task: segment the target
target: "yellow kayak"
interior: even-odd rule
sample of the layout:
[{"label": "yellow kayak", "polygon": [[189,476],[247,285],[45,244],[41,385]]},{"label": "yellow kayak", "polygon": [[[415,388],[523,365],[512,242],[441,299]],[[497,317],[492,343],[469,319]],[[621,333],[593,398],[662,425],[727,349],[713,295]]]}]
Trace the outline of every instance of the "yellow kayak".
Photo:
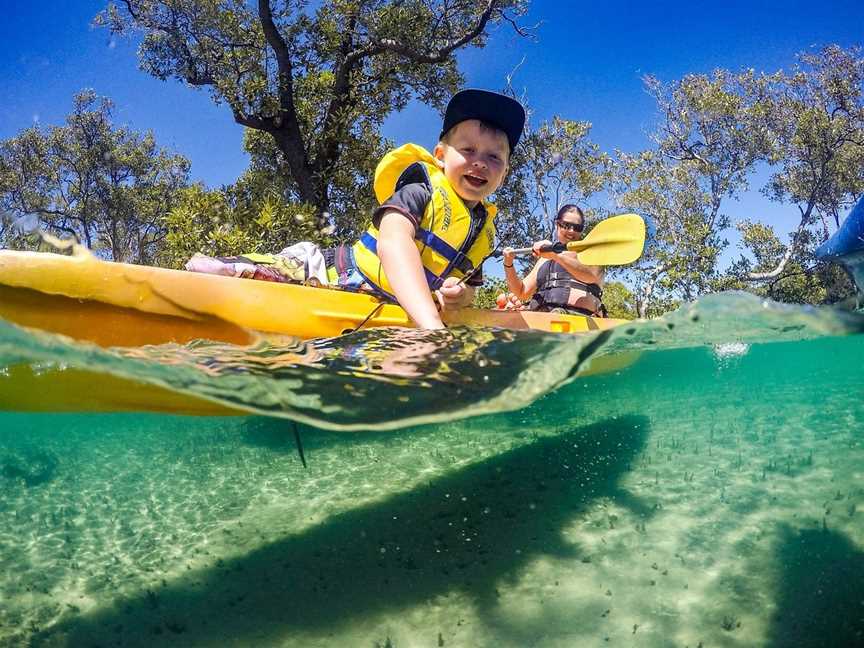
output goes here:
[{"label": "yellow kayak", "polygon": [[[105,347],[135,347],[147,344],[186,343],[197,338],[247,345],[267,336],[285,335],[303,339],[337,336],[359,327],[414,326],[403,309],[367,294],[289,284],[283,284],[102,261],[87,254],[72,256],[56,254],[0,250],[0,318],[19,325],[63,335]],[[97,412],[143,411],[199,415],[246,414],[214,402],[162,388],[77,368],[34,369],[29,366],[10,366],[0,373],[0,410],[62,412],[78,411]],[[522,311],[494,311],[468,308],[445,316],[447,324],[538,330],[574,334],[610,328],[626,320]],[[591,368],[591,373],[615,370],[634,362],[627,354],[605,358]]]},{"label": "yellow kayak", "polygon": [[[16,324],[61,334],[105,346],[136,346],[171,342],[182,343],[201,338],[241,344],[252,342],[258,333],[287,335],[304,339],[337,336],[351,331],[362,324],[364,328],[391,326],[413,327],[413,323],[400,306],[379,301],[374,295],[324,288],[269,282],[102,261],[88,255],[70,256],[55,254],[1,250],[0,255],[0,317]],[[446,324],[496,327],[521,330],[530,329],[561,333],[579,333],[610,328],[626,320],[526,311],[500,311],[468,308],[445,314]]]}]

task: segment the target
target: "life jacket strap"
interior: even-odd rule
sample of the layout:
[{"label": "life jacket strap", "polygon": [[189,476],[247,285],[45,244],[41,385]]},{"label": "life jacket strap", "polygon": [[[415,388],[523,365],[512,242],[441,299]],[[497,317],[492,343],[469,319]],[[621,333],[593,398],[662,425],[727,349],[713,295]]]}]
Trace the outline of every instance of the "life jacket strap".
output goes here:
[{"label": "life jacket strap", "polygon": [[571,289],[571,288],[583,290],[594,296],[599,300],[602,300],[603,291],[598,284],[582,282],[568,273],[554,272],[550,272],[547,277],[547,281],[544,284],[544,289],[562,288]]},{"label": "life jacket strap", "polygon": [[[430,247],[449,261],[445,274],[449,275],[450,270],[455,267],[465,275],[473,271],[474,267],[469,258],[462,251],[457,250],[429,231],[418,228],[415,238]],[[368,231],[361,234],[360,241],[365,247],[377,256],[377,240]],[[430,290],[437,290],[443,283],[444,279],[424,267],[424,271]]]},{"label": "life jacket strap", "polygon": [[418,227],[415,238],[424,244],[430,247],[436,252],[448,260],[449,269],[456,269],[465,274],[472,272],[474,268],[473,264],[467,256],[462,252],[454,248],[446,242],[430,231]]},{"label": "life jacket strap", "polygon": [[[444,279],[436,275],[428,269],[424,267],[424,272],[427,283],[432,291],[440,288],[443,283]],[[370,251],[377,256],[377,240],[367,231],[362,234],[359,241]],[[378,288],[378,283],[377,278],[366,277],[367,280],[389,299],[395,299],[394,296]],[[361,274],[365,275],[361,269]]]}]

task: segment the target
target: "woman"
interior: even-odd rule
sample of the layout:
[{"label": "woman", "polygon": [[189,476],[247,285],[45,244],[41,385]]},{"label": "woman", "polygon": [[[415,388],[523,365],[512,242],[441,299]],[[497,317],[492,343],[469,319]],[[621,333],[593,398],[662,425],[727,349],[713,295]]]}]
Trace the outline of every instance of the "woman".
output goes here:
[{"label": "woman", "polygon": [[[505,278],[511,294],[509,308],[518,307],[527,302],[529,310],[573,313],[594,316],[605,316],[605,309],[602,303],[602,285],[605,268],[597,266],[588,266],[580,263],[576,252],[540,252],[541,247],[552,244],[547,239],[533,244],[534,255],[540,259],[524,279],[519,278],[513,266],[515,256],[511,247],[504,248],[503,255]],[[566,204],[558,212],[555,221],[557,240],[564,244],[582,239],[586,219],[581,209],[574,204]]]}]

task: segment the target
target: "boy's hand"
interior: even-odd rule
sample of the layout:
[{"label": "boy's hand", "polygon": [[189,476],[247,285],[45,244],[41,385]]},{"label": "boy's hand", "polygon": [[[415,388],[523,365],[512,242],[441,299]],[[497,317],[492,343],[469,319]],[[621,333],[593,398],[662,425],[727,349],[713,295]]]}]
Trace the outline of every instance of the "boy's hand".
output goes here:
[{"label": "boy's hand", "polygon": [[510,247],[504,247],[502,251],[503,263],[507,266],[512,266],[515,259],[514,248]]},{"label": "boy's hand", "polygon": [[443,283],[440,289],[436,291],[442,310],[456,310],[468,304],[473,298],[473,289],[461,282],[455,277],[448,277]]}]

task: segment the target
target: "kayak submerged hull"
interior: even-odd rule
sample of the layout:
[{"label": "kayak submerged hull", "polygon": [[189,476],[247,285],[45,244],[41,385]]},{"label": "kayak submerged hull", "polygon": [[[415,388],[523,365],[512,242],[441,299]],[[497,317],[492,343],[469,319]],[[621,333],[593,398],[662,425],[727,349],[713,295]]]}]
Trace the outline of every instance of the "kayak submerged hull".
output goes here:
[{"label": "kayak submerged hull", "polygon": [[250,414],[244,411],[154,385],[139,382],[108,374],[67,367],[43,368],[35,369],[28,365],[15,365],[0,371],[0,411],[44,413],[72,413],[79,412],[102,413],[141,412],[199,416],[229,416]]},{"label": "kayak submerged hull", "polygon": [[[403,309],[366,294],[289,284],[281,284],[102,261],[90,256],[74,256],[0,250],[0,318],[21,326],[59,334],[103,347],[133,347],[171,343],[185,344],[199,338],[242,345],[282,335],[295,338],[334,337],[354,329],[387,326],[414,326]],[[24,412],[146,412],[210,416],[244,415],[248,412],[158,386],[73,367],[38,367],[15,365],[0,370],[0,410]],[[610,328],[625,320],[521,311],[494,311],[468,308],[445,316],[449,325],[487,326],[519,330],[537,330],[574,334]],[[617,370],[632,363],[636,358],[625,355],[597,358],[583,375]]]}]

